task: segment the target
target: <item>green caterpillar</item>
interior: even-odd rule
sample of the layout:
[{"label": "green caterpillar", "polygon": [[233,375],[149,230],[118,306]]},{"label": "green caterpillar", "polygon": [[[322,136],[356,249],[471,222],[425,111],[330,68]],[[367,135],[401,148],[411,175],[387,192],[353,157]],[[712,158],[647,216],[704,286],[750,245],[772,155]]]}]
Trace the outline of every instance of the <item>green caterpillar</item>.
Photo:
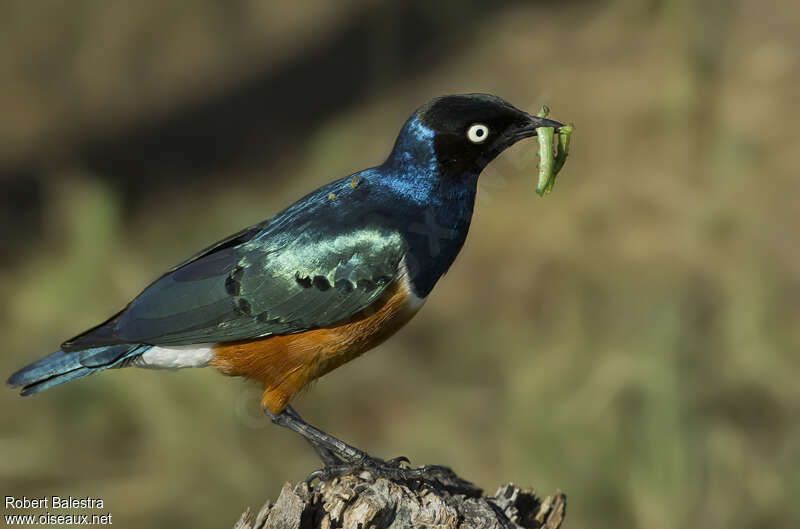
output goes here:
[{"label": "green caterpillar", "polygon": [[[559,128],[558,135],[558,143],[554,145],[555,129],[551,127],[540,127],[536,129],[539,146],[539,151],[538,155],[540,159],[538,166],[539,170],[536,192],[541,196],[548,194],[552,191],[557,176],[564,164],[569,152],[570,137],[573,131],[573,125],[564,125]],[[548,107],[543,105],[536,116],[546,118],[550,111]]]}]

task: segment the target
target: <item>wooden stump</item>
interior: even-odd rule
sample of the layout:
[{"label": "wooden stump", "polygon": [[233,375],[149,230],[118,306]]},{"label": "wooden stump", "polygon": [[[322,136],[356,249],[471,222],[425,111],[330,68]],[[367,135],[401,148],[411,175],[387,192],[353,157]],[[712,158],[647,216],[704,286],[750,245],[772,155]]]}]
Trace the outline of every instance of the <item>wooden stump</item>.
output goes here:
[{"label": "wooden stump", "polygon": [[284,529],[341,528],[345,529],[424,528],[459,529],[516,529],[520,528],[557,529],[565,518],[566,496],[559,491],[543,499],[538,498],[533,491],[510,484],[501,486],[492,497],[483,496],[482,491],[467,482],[461,481],[455,486],[437,482],[402,482],[373,477],[367,471],[357,475],[345,476],[310,486],[303,482],[293,486],[286,482],[275,504],[267,502],[254,517],[247,509],[233,529]]}]

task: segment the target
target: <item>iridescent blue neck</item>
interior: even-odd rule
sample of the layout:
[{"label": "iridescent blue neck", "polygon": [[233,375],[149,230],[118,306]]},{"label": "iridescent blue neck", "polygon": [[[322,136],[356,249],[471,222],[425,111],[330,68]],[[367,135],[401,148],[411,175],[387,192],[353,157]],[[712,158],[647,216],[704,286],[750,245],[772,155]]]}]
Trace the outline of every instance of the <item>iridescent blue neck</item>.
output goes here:
[{"label": "iridescent blue neck", "polygon": [[434,131],[423,125],[416,116],[412,116],[404,125],[398,136],[394,147],[384,166],[392,172],[397,179],[404,180],[418,181],[423,180],[433,183],[440,175],[434,147]]},{"label": "iridescent blue neck", "polygon": [[476,194],[477,174],[449,175],[443,174],[434,147],[434,132],[412,116],[405,124],[398,137],[391,155],[376,172],[377,179],[381,188],[385,190],[385,208],[395,211],[394,217],[399,220],[397,227],[408,242],[409,248],[406,259],[413,289],[418,296],[425,297],[452,263],[462,246],[469,227]]}]

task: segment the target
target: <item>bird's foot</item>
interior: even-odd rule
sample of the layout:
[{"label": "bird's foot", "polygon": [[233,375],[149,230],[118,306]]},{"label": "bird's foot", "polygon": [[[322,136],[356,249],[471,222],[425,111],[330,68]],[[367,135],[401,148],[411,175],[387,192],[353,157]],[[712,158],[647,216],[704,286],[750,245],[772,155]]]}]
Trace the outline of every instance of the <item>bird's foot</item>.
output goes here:
[{"label": "bird's foot", "polygon": [[393,481],[398,481],[413,485],[421,485],[425,483],[435,482],[454,492],[470,495],[482,492],[471,483],[459,477],[448,467],[436,465],[429,465],[413,468],[408,466],[409,460],[403,456],[398,457],[388,460],[384,460],[366,455],[353,462],[344,462],[338,465],[328,465],[310,474],[306,480],[309,484],[318,479],[321,483],[339,477],[367,472],[375,478],[381,477]]}]

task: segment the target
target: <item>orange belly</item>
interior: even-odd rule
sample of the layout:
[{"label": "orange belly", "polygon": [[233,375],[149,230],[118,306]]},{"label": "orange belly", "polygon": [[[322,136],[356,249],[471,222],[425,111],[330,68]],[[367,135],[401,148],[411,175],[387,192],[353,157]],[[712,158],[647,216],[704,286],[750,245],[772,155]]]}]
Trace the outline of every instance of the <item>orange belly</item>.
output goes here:
[{"label": "orange belly", "polygon": [[271,336],[261,339],[218,344],[214,348],[215,355],[210,364],[226,375],[241,376],[262,382],[264,388],[261,405],[275,414],[280,413],[286,406],[291,398],[310,382],[358,356],[382,342],[408,322],[418,309],[409,306],[409,294],[402,281],[396,281],[387,288],[376,302],[346,322],[332,327],[316,329],[295,334]]}]

